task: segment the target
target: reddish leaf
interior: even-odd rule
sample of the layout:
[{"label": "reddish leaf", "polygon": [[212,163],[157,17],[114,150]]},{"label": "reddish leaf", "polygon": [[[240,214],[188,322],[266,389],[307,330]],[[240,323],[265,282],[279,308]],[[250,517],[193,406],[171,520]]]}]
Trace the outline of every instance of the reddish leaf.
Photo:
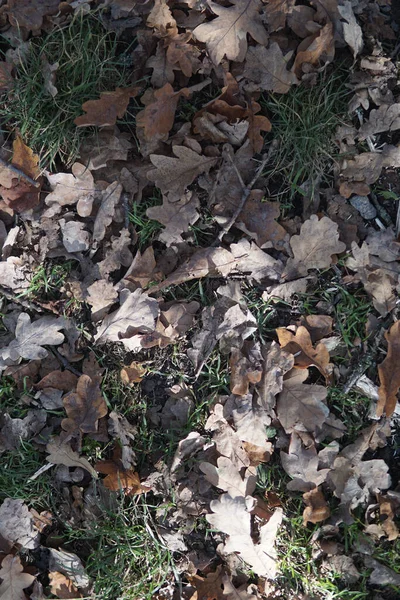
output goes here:
[{"label": "reddish leaf", "polygon": [[84,103],[81,108],[87,113],[76,118],[74,122],[78,127],[91,126],[112,126],[116,124],[116,120],[123,117],[128,106],[130,98],[134,97],[139,93],[140,87],[131,87],[127,88],[117,88],[112,92],[103,92],[98,100],[90,100]]},{"label": "reddish leaf", "polygon": [[397,403],[397,394],[400,387],[400,321],[397,321],[385,335],[388,345],[388,350],[387,355],[383,362],[378,367],[378,371],[380,383],[379,394],[379,398],[376,411],[378,416],[381,416],[385,410],[386,417],[390,417],[393,413]]},{"label": "reddish leaf", "polygon": [[64,397],[63,401],[68,417],[61,422],[61,425],[64,430],[69,432],[79,430],[84,433],[95,433],[98,429],[98,420],[106,415],[108,411],[106,403],[101,393],[99,384],[101,379],[97,376],[92,379],[87,375],[82,375],[78,381],[76,392],[71,392]]}]

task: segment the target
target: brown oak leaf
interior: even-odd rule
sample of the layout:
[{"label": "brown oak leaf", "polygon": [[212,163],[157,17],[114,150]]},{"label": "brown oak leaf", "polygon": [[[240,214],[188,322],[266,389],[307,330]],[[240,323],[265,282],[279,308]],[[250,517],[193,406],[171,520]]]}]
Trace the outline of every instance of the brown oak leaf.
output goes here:
[{"label": "brown oak leaf", "polygon": [[98,429],[98,420],[106,415],[108,411],[106,403],[100,388],[100,377],[91,378],[87,375],[82,375],[78,380],[76,392],[70,392],[63,398],[63,402],[68,418],[62,420],[61,425],[64,430],[70,432],[79,430],[83,433],[95,433]]},{"label": "brown oak leaf", "polygon": [[253,39],[260,44],[266,45],[268,41],[268,34],[262,23],[260,12],[262,4],[257,0],[232,0],[232,6],[225,7],[211,1],[207,4],[218,17],[213,21],[199,25],[193,32],[193,36],[199,41],[206,43],[209,54],[215,64],[219,64],[225,56],[230,60],[241,62],[245,59],[247,48],[247,34],[250,34]]},{"label": "brown oak leaf", "polygon": [[281,348],[285,351],[292,353],[295,357],[295,367],[302,369],[306,369],[310,366],[316,366],[321,373],[328,379],[330,378],[331,370],[329,362],[330,358],[329,353],[325,345],[321,342],[317,344],[315,348],[313,347],[309,331],[303,326],[297,327],[296,334],[284,328],[279,328],[276,330]]},{"label": "brown oak leaf", "polygon": [[82,104],[82,108],[85,114],[78,117],[73,121],[78,127],[95,126],[101,127],[104,126],[112,126],[116,124],[116,120],[123,117],[127,109],[130,99],[138,95],[140,87],[129,87],[127,88],[117,88],[112,92],[105,92],[101,93],[100,98],[96,100],[90,100]]},{"label": "brown oak leaf", "polygon": [[388,350],[387,355],[382,363],[378,367],[378,371],[380,383],[379,392],[379,398],[376,411],[378,416],[381,416],[384,411],[388,418],[393,414],[397,403],[397,394],[400,387],[400,320],[392,325],[389,331],[385,333],[385,337],[388,343]]},{"label": "brown oak leaf", "polygon": [[31,180],[35,181],[35,185],[19,176],[17,172],[13,172],[11,168],[1,167],[1,177],[0,194],[5,203],[13,210],[17,212],[21,212],[33,208],[39,204],[40,194],[40,190],[42,182],[40,175],[39,158],[23,141],[20,135],[17,135],[13,143],[13,156],[9,167],[14,167],[26,174]]},{"label": "brown oak leaf", "polygon": [[168,197],[164,196],[162,206],[149,207],[145,214],[150,218],[158,221],[165,226],[157,238],[162,242],[169,246],[183,242],[182,233],[188,231],[190,225],[194,224],[198,220],[199,216],[198,210],[200,206],[199,198],[196,193],[187,190],[179,200],[175,202],[169,201]]},{"label": "brown oak leaf", "polygon": [[328,505],[319,487],[317,487],[303,494],[303,497],[306,507],[303,512],[303,525],[306,527],[309,521],[314,524],[323,521],[329,517],[331,513]]},{"label": "brown oak leaf", "polygon": [[311,65],[317,67],[321,62],[324,64],[331,62],[333,59],[335,52],[333,29],[332,23],[328,22],[321,30],[309,37],[304,39],[299,45],[294,65],[294,71],[297,77],[301,78],[302,74],[307,71],[304,65]]},{"label": "brown oak leaf", "polygon": [[293,71],[288,69],[288,64],[293,54],[292,51],[284,55],[277,42],[272,42],[267,50],[264,46],[249,47],[246,57],[243,75],[246,80],[245,87],[249,92],[253,92],[262,90],[271,91],[278,93],[287,93],[292,85],[299,85],[299,80]]},{"label": "brown oak leaf", "polygon": [[24,568],[18,555],[8,554],[3,560],[1,564],[0,575],[2,582],[0,585],[0,597],[5,600],[24,600],[27,599],[23,590],[31,586],[35,579],[33,575],[23,572]]}]

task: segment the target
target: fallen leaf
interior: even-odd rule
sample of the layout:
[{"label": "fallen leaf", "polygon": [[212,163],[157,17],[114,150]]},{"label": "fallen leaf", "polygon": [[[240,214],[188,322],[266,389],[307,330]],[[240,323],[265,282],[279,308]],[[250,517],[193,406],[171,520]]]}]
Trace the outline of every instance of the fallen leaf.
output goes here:
[{"label": "fallen leaf", "polygon": [[21,212],[32,209],[39,204],[41,183],[39,163],[39,156],[35,154],[23,141],[21,136],[17,135],[13,143],[13,156],[9,167],[14,167],[25,174],[32,180],[37,182],[36,186],[24,179],[7,167],[2,168],[0,191],[1,196],[5,203],[13,210],[17,212]]},{"label": "fallen leaf", "polygon": [[70,579],[63,574],[56,571],[52,571],[48,573],[50,585],[50,589],[52,594],[58,598],[64,600],[71,599],[80,598],[83,596],[74,585]]},{"label": "fallen leaf", "polygon": [[396,321],[392,326],[389,331],[385,333],[385,337],[388,343],[388,349],[386,357],[378,367],[378,373],[380,382],[379,393],[379,397],[376,411],[377,417],[382,416],[384,411],[388,418],[393,414],[397,403],[397,394],[400,387],[400,371],[399,367],[400,355],[400,321]]},{"label": "fallen leaf", "polygon": [[332,23],[328,22],[322,29],[308,38],[305,38],[300,44],[298,48],[294,64],[294,71],[297,77],[301,78],[303,74],[307,71],[306,65],[311,65],[316,67],[320,65],[320,63],[327,64],[333,60],[335,52],[333,29]]},{"label": "fallen leaf", "polygon": [[84,457],[80,457],[78,453],[72,450],[71,446],[66,442],[62,441],[60,437],[53,437],[46,447],[46,451],[50,454],[45,459],[50,463],[58,465],[64,465],[70,467],[80,467],[88,471],[96,480],[98,477],[97,472]]},{"label": "fallen leaf", "polygon": [[208,0],[208,4],[214,14],[219,15],[215,20],[200,25],[194,29],[193,35],[198,41],[206,43],[209,54],[215,64],[219,64],[225,56],[230,60],[241,62],[245,59],[247,48],[247,34],[250,34],[253,39],[260,44],[266,45],[268,41],[268,34],[262,23],[260,12],[261,4],[258,0],[232,0],[233,6],[225,7]]},{"label": "fallen leaf", "polygon": [[246,498],[238,496],[233,498],[225,492],[218,500],[211,501],[210,506],[212,514],[206,515],[206,519],[213,527],[229,536],[224,547],[224,554],[239,553],[240,557],[244,560],[257,575],[273,579],[276,575],[276,552],[274,545],[276,534],[282,519],[282,510],[277,508],[267,524],[260,526],[260,532],[259,543],[255,544],[251,536],[251,516],[247,509]]},{"label": "fallen leaf", "polygon": [[199,218],[199,214],[198,210],[200,206],[198,195],[191,191],[187,190],[178,201],[170,201],[168,197],[164,195],[162,206],[151,207],[147,209],[146,214],[148,218],[156,220],[162,224],[164,228],[158,237],[159,241],[163,242],[168,246],[184,242],[181,233],[188,231],[190,226],[196,222]]},{"label": "fallen leaf", "polygon": [[64,430],[70,433],[77,431],[84,433],[95,433],[98,429],[98,420],[106,415],[108,411],[106,403],[100,388],[100,377],[96,377],[92,379],[87,375],[81,375],[77,383],[76,392],[70,392],[63,398],[63,402],[68,418],[62,420],[61,425]]},{"label": "fallen leaf", "polygon": [[328,505],[319,487],[317,487],[303,494],[303,499],[306,505],[306,507],[303,512],[303,525],[306,527],[309,521],[314,524],[328,519],[331,513]]},{"label": "fallen leaf", "polygon": [[86,302],[91,305],[91,317],[93,322],[98,322],[104,319],[112,305],[116,303],[118,298],[118,293],[113,284],[105,279],[99,279],[87,288],[87,293]]},{"label": "fallen leaf", "polygon": [[33,550],[39,546],[39,533],[33,522],[33,518],[26,504],[21,499],[16,499],[6,498],[0,507],[0,535],[13,545],[18,544],[27,549]]},{"label": "fallen leaf", "polygon": [[44,202],[50,207],[48,212],[49,216],[53,216],[61,211],[61,207],[68,205],[73,205],[78,203],[78,214],[83,217],[91,215],[92,206],[94,199],[94,180],[92,175],[87,167],[79,163],[74,163],[71,169],[73,174],[65,173],[59,173],[55,174],[45,173],[52,190],[47,196]]},{"label": "fallen leaf", "polygon": [[315,445],[311,445],[306,448],[303,444],[300,436],[295,431],[291,435],[291,439],[288,453],[281,451],[280,455],[283,468],[293,480],[287,486],[288,491],[298,491],[307,492],[317,487],[325,481],[330,469],[319,469],[319,461]]},{"label": "fallen leaf", "polygon": [[286,274],[294,271],[306,276],[308,270],[329,268],[332,263],[332,255],[344,252],[346,248],[345,244],[339,240],[339,233],[337,224],[327,217],[323,217],[319,220],[317,215],[312,215],[309,219],[302,224],[299,235],[293,235],[290,240],[290,245],[294,255],[294,259],[289,259],[286,266]]},{"label": "fallen leaf", "polygon": [[76,587],[85,589],[89,586],[90,580],[84,568],[80,558],[74,553],[60,549],[48,548],[49,556],[49,572],[59,572],[68,577]]},{"label": "fallen leaf", "polygon": [[143,378],[146,372],[146,367],[144,367],[142,363],[139,363],[134,361],[128,366],[123,367],[120,372],[120,377],[122,382],[128,385],[132,385],[134,383],[139,383]]},{"label": "fallen leaf", "polygon": [[32,360],[41,359],[45,358],[48,354],[47,350],[42,346],[49,345],[60,345],[64,340],[64,336],[59,330],[65,328],[65,322],[63,318],[56,318],[49,316],[41,317],[32,323],[30,317],[27,313],[21,313],[18,318],[15,333],[15,338],[2,352],[15,361],[21,358]]},{"label": "fallen leaf", "polygon": [[62,236],[63,244],[68,253],[81,252],[88,250],[90,246],[90,237],[88,232],[84,228],[84,223],[76,221],[71,221],[65,222],[64,218],[59,220]]},{"label": "fallen leaf", "polygon": [[286,328],[278,328],[276,331],[281,348],[286,352],[292,353],[295,357],[295,367],[304,369],[310,366],[315,366],[328,381],[330,379],[332,370],[329,362],[330,358],[329,353],[325,345],[321,342],[317,343],[315,347],[313,347],[309,331],[304,326],[299,326],[295,334]]},{"label": "fallen leaf", "polygon": [[248,199],[236,222],[235,227],[237,227],[252,237],[260,248],[273,246],[276,249],[282,249],[283,241],[287,236],[287,232],[276,220],[280,215],[280,210],[279,203],[275,202],[270,202],[263,200],[264,196],[264,192],[260,190],[252,190]]},{"label": "fallen leaf", "polygon": [[210,483],[216,487],[225,491],[233,498],[237,496],[247,496],[254,492],[256,484],[256,479],[253,471],[250,470],[244,474],[244,478],[240,475],[235,464],[229,458],[221,456],[217,460],[217,467],[207,462],[202,462],[199,467],[202,472]]},{"label": "fallen leaf", "polygon": [[286,433],[291,433],[294,431],[314,433],[315,437],[321,429],[330,412],[326,402],[327,390],[324,386],[318,385],[309,385],[302,383],[308,374],[301,373],[300,377],[291,377],[284,381],[282,392],[279,394],[277,402],[277,415],[280,422]]},{"label": "fallen leaf", "polygon": [[175,93],[170,83],[166,83],[161,89],[155,90],[147,90],[142,97],[141,102],[146,105],[145,109],[136,114],[136,124],[139,140],[143,139],[145,143],[151,142],[152,149],[156,149],[159,141],[166,141],[174,122],[175,113],[179,100],[183,96],[187,98],[190,94],[189,90],[184,88]]},{"label": "fallen leaf", "polygon": [[41,71],[43,76],[44,82],[44,88],[53,99],[58,94],[58,90],[55,85],[56,81],[56,73],[59,67],[59,63],[57,62],[50,64],[47,59],[46,55],[43,53],[41,56],[42,66]]},{"label": "fallen leaf", "polygon": [[362,30],[355,17],[351,1],[347,0],[340,5],[337,8],[342,18],[342,22],[344,39],[351,49],[355,59],[359,55],[363,48],[363,37]]},{"label": "fallen leaf", "polygon": [[93,228],[93,240],[97,245],[105,236],[107,227],[111,224],[114,218],[116,207],[120,199],[123,188],[122,185],[117,182],[112,182],[102,193],[102,198],[100,207],[96,216]]},{"label": "fallen leaf", "polygon": [[393,586],[400,586],[400,574],[396,572],[392,569],[382,564],[376,560],[369,556],[365,556],[364,559],[365,567],[374,569],[369,577],[369,581],[370,585],[374,586],[376,585],[384,587]]},{"label": "fallen leaf", "polygon": [[95,339],[97,343],[104,343],[108,341],[123,341],[124,337],[128,338],[131,331],[147,333],[155,330],[155,321],[159,312],[157,300],[143,293],[140,288],[131,293],[127,290],[123,290],[120,295],[121,306],[118,310],[106,316],[98,329]]},{"label": "fallen leaf", "polygon": [[283,268],[282,262],[272,257],[257,246],[254,242],[250,242],[243,237],[239,242],[230,246],[230,250],[236,261],[234,267],[239,273],[244,274],[249,281],[258,283],[263,285],[280,279]]},{"label": "fallen leaf", "polygon": [[96,470],[101,473],[107,475],[103,481],[103,485],[108,489],[112,491],[118,491],[122,490],[128,496],[138,495],[149,491],[149,488],[142,486],[140,480],[138,473],[130,469],[125,469],[122,464],[121,459],[121,450],[117,447],[114,451],[112,459],[98,462],[95,465]]},{"label": "fallen leaf", "polygon": [[42,27],[43,19],[47,16],[55,15],[59,10],[59,0],[40,0],[33,6],[30,0],[8,0],[5,11],[9,19],[11,25],[17,28],[25,28],[29,31],[38,31]]},{"label": "fallen leaf", "polygon": [[377,497],[379,504],[380,524],[383,530],[387,537],[388,541],[392,541],[397,539],[400,534],[399,530],[394,520],[395,518],[395,510],[394,512],[395,503],[391,502],[390,497],[379,494]]},{"label": "fallen leaf", "polygon": [[197,176],[210,170],[217,163],[218,159],[203,156],[184,146],[174,146],[172,150],[176,158],[152,154],[150,159],[155,168],[151,170],[147,173],[147,178],[155,184],[160,189],[170,202],[176,202],[180,200],[184,194],[187,187],[194,181]]},{"label": "fallen leaf", "polygon": [[230,387],[232,394],[243,396],[249,393],[249,385],[258,383],[261,379],[262,375],[262,370],[260,362],[252,354],[250,348],[249,352],[243,353],[243,350],[233,349],[230,356],[229,363],[231,372],[230,375]]},{"label": "fallen leaf", "polygon": [[18,555],[8,554],[3,560],[1,564],[0,575],[2,582],[0,585],[0,598],[3,600],[24,600],[27,599],[23,590],[31,586],[35,579],[33,575],[23,572],[23,567],[20,559]]},{"label": "fallen leaf", "polygon": [[29,440],[38,434],[44,428],[46,421],[46,413],[40,409],[29,410],[24,419],[18,418],[11,418],[8,413],[3,413],[1,421],[2,423],[0,434],[0,454],[6,450],[16,450],[23,441]]},{"label": "fallen leaf", "polygon": [[154,5],[148,16],[147,21],[147,26],[157,29],[160,34],[164,36],[168,34],[172,35],[176,35],[178,32],[175,19],[173,17],[170,9],[166,1],[167,0],[155,0]]},{"label": "fallen leaf", "polygon": [[151,281],[159,281],[163,277],[157,268],[157,264],[155,259],[153,246],[150,246],[142,253],[138,250],[132,262],[121,283],[123,286],[132,291],[139,287],[143,289],[147,287]]},{"label": "fallen leaf", "polygon": [[297,85],[300,83],[294,72],[287,67],[294,52],[290,51],[285,56],[279,46],[276,42],[271,42],[268,49],[262,46],[255,46],[248,49],[244,65],[243,77],[247,80],[245,84],[245,89],[251,92],[263,90],[284,94],[288,92],[292,85]]},{"label": "fallen leaf", "polygon": [[270,0],[266,6],[266,15],[268,26],[269,32],[274,32],[284,28],[288,17],[292,12],[296,0]]},{"label": "fallen leaf", "polygon": [[368,136],[372,136],[384,132],[391,132],[400,129],[400,103],[394,103],[389,105],[383,104],[377,108],[370,111],[368,119],[360,128],[357,133],[357,137],[361,140],[365,140]]},{"label": "fallen leaf", "polygon": [[117,88],[112,92],[105,92],[101,93],[100,98],[96,100],[90,100],[82,104],[82,109],[86,114],[80,116],[75,118],[74,122],[78,127],[95,126],[101,127],[106,126],[112,126],[116,124],[117,118],[122,118],[126,112],[130,99],[139,93],[140,88],[136,87],[129,87],[127,88]]}]

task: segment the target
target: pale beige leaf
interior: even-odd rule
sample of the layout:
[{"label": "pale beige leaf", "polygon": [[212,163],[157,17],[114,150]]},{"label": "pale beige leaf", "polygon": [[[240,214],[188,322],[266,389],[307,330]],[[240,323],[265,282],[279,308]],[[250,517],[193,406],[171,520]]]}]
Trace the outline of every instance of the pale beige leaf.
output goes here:
[{"label": "pale beige leaf", "polygon": [[293,54],[293,50],[284,55],[279,45],[272,41],[268,49],[262,46],[249,47],[246,57],[243,75],[247,81],[245,87],[249,92],[265,90],[284,94],[288,92],[292,85],[298,85],[299,81],[294,72],[287,67]]},{"label": "pale beige leaf", "polygon": [[176,158],[152,154],[150,159],[155,168],[151,170],[147,173],[147,178],[155,184],[160,189],[170,202],[178,202],[182,197],[186,189],[195,179],[199,175],[209,171],[216,164],[218,159],[203,156],[184,146],[173,146],[173,152]]},{"label": "pale beige leaf", "polygon": [[123,290],[120,295],[121,306],[118,310],[106,316],[103,322],[100,326],[95,337],[96,343],[104,343],[108,341],[122,341],[122,336],[129,336],[129,330],[138,330],[142,333],[154,331],[155,325],[155,321],[159,312],[157,300],[143,293],[140,288],[131,293],[127,290]]},{"label": "pale beige leaf", "polygon": [[34,524],[33,518],[26,504],[21,499],[16,499],[6,498],[0,507],[0,535],[13,545],[18,544],[27,549],[34,549],[38,547],[39,543],[39,533]]},{"label": "pale beige leaf", "polygon": [[164,196],[162,206],[151,207],[147,209],[146,214],[149,218],[159,221],[165,227],[158,237],[159,240],[169,246],[183,242],[182,233],[188,231],[190,226],[198,220],[199,216],[198,209],[200,205],[198,196],[194,192],[187,190],[179,200],[175,202],[169,201],[168,197]]},{"label": "pale beige leaf", "polygon": [[355,59],[363,48],[363,39],[362,30],[355,17],[351,1],[347,0],[342,5],[338,5],[338,10],[342,18],[343,31],[344,39],[351,49]]},{"label": "pale beige leaf", "polygon": [[362,140],[369,136],[384,132],[391,132],[400,129],[400,103],[396,103],[392,104],[383,104],[375,109],[371,110],[367,121],[362,125],[357,134],[357,137]]},{"label": "pale beige leaf", "polygon": [[49,454],[45,459],[50,463],[58,465],[64,465],[70,467],[81,467],[90,473],[96,480],[98,477],[97,473],[90,464],[84,457],[80,457],[77,452],[73,451],[69,444],[61,441],[60,437],[55,437],[47,444],[46,449]]},{"label": "pale beige leaf", "polygon": [[79,201],[83,201],[91,206],[94,198],[94,181],[91,172],[83,165],[79,163],[75,163],[72,167],[72,174],[66,173],[59,173],[55,174],[45,173],[52,190],[47,196],[44,202],[51,208],[46,212],[46,216],[53,216],[61,211],[61,207],[75,204]]},{"label": "pale beige leaf", "polygon": [[306,448],[303,444],[300,437],[297,433],[293,432],[291,436],[291,440],[288,453],[281,451],[280,456],[284,470],[292,477],[292,481],[287,486],[288,490],[307,492],[324,482],[330,470],[328,469],[319,469],[319,462],[316,450],[314,444]]},{"label": "pale beige leaf", "polygon": [[63,318],[56,318],[49,316],[42,317],[32,323],[28,313],[21,313],[18,318],[15,333],[15,338],[2,353],[6,352],[12,360],[17,360],[21,357],[22,358],[33,360],[45,358],[48,354],[47,350],[42,346],[49,345],[60,345],[64,340],[64,335],[59,331],[65,327],[65,322]]},{"label": "pale beige leaf", "polygon": [[87,288],[88,295],[86,299],[86,302],[91,305],[92,321],[97,322],[103,319],[112,305],[117,301],[118,294],[112,283],[104,279],[100,279]]},{"label": "pale beige leaf", "polygon": [[217,461],[217,467],[207,462],[200,463],[199,469],[205,474],[206,478],[212,485],[225,491],[233,498],[237,496],[246,496],[253,493],[256,483],[256,476],[251,472],[246,472],[243,480],[235,464],[228,457],[220,456]]},{"label": "pale beige leaf", "polygon": [[1,563],[0,576],[2,582],[0,585],[0,600],[27,600],[23,590],[31,586],[35,579],[33,575],[23,572],[23,568],[19,556],[10,554],[5,557]]},{"label": "pale beige leaf", "polygon": [[321,429],[323,424],[328,416],[330,411],[326,403],[327,390],[324,386],[318,385],[309,385],[302,383],[297,383],[296,379],[290,379],[283,383],[283,389],[278,398],[277,405],[277,415],[280,422],[286,433],[291,433],[296,430],[315,434]]},{"label": "pale beige leaf", "polygon": [[93,230],[93,241],[97,243],[103,240],[108,226],[112,223],[115,213],[116,207],[119,201],[122,191],[122,185],[117,182],[113,182],[102,192],[102,201],[95,220]]}]

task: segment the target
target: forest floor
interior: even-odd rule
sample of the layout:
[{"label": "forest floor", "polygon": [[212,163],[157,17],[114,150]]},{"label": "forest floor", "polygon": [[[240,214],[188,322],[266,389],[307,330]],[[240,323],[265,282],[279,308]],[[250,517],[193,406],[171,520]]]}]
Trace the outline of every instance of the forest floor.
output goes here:
[{"label": "forest floor", "polygon": [[400,10],[388,0],[222,0],[81,1],[35,0],[25,4],[10,1],[0,7],[0,197],[0,565],[0,600],[87,598],[99,600],[396,600],[400,593],[400,408],[396,400],[400,384],[400,80]]}]

